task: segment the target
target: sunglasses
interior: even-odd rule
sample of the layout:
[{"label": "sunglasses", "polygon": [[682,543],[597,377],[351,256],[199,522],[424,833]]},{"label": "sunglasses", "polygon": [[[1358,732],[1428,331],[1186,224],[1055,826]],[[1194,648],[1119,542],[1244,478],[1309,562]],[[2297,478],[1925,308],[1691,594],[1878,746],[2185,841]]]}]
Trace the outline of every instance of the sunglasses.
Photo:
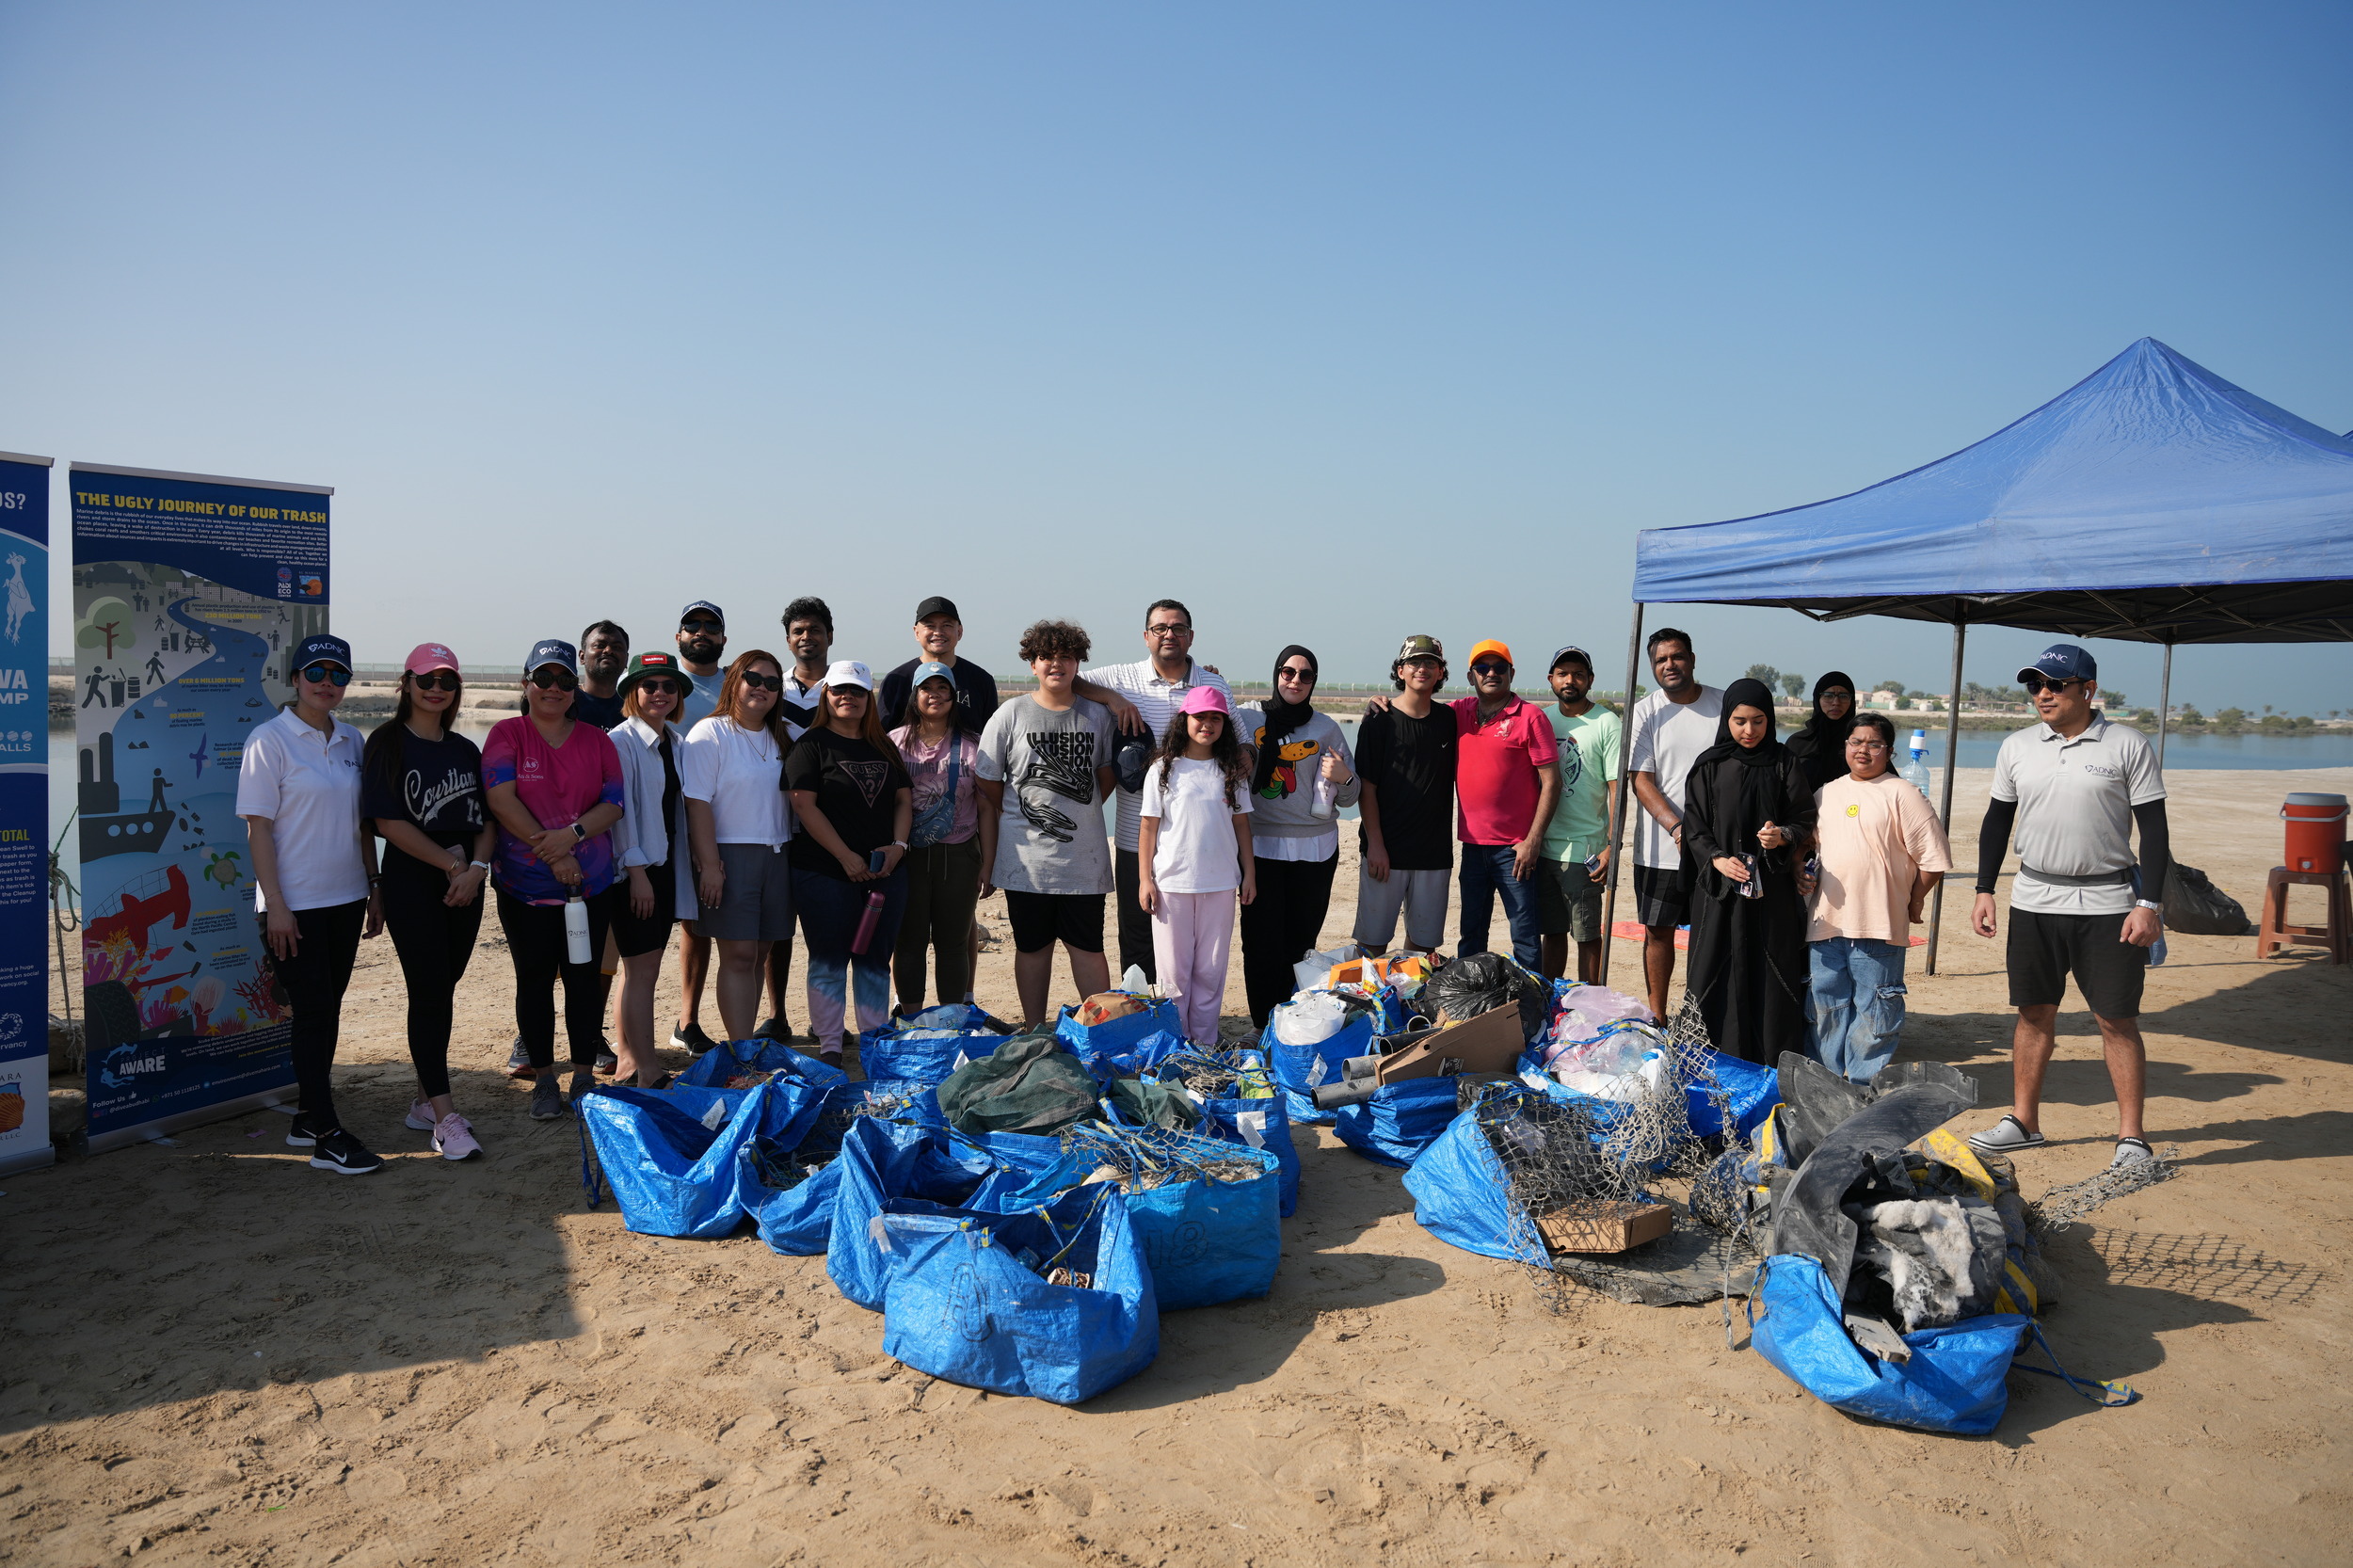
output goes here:
[{"label": "sunglasses", "polygon": [[1471,664],[1471,671],[1476,674],[1508,673],[1513,666],[1498,661],[1483,660]]},{"label": "sunglasses", "polygon": [[724,633],[724,627],[718,622],[698,618],[680,622],[680,631],[686,632],[706,635],[719,635]]},{"label": "sunglasses", "polygon": [[529,678],[530,683],[544,690],[554,689],[568,693],[576,690],[579,683],[577,677],[571,673],[558,668],[543,668],[532,673]]},{"label": "sunglasses", "polygon": [[1282,667],[1276,672],[1278,679],[1300,683],[1312,682],[1315,678],[1315,672],[1307,669],[1301,669],[1287,665]]},{"label": "sunglasses", "polygon": [[456,673],[445,671],[432,671],[412,676],[412,684],[416,690],[426,691],[457,692],[461,687],[461,679]]},{"label": "sunglasses", "polygon": [[2047,689],[2056,693],[2063,692],[2070,686],[2089,683],[2081,679],[2049,680],[2037,676],[2029,676],[2021,682],[2027,694],[2036,694]]},{"label": "sunglasses", "polygon": [[338,665],[322,663],[316,663],[302,668],[299,672],[300,679],[311,683],[330,683],[339,688],[347,687],[352,678],[350,671]]},{"label": "sunglasses", "polygon": [[684,688],[679,681],[663,679],[647,679],[640,681],[637,688],[642,693],[677,696],[683,696]]},{"label": "sunglasses", "polygon": [[754,671],[744,671],[742,677],[744,683],[755,690],[780,692],[783,684],[782,677],[763,675]]}]

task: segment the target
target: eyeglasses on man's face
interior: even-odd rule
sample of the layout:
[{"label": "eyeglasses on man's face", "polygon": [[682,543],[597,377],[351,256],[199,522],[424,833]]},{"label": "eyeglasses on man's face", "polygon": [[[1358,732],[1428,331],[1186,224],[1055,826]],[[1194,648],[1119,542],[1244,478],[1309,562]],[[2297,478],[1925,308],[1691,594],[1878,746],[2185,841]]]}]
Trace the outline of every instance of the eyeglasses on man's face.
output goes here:
[{"label": "eyeglasses on man's face", "polygon": [[1147,635],[1159,638],[1164,638],[1192,635],[1193,630],[1190,625],[1182,622],[1149,623],[1145,629]]}]

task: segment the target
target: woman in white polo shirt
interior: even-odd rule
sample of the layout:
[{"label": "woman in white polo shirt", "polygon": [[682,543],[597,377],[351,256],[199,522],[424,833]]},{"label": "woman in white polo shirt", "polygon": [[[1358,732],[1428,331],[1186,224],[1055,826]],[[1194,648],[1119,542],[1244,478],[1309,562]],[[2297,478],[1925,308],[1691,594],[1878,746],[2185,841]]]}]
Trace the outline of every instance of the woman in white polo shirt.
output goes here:
[{"label": "woman in white polo shirt", "polygon": [[258,889],[256,905],[270,967],[291,1010],[291,1049],[299,1102],[286,1143],[311,1151],[311,1166],[344,1174],[370,1174],[383,1162],[342,1128],[331,1096],[331,1069],[339,1036],[341,1008],[362,934],[373,938],[382,928],[373,841],[360,834],[362,736],[333,714],[352,676],[349,647],[343,639],[321,633],[298,643],[291,658],[296,701],[248,736],[242,758],[235,810],[246,823]]},{"label": "woman in white polo shirt", "polygon": [[783,684],[782,664],[773,654],[754,648],[737,657],[724,680],[716,711],[695,726],[680,750],[694,872],[690,886],[696,908],[688,910],[688,884],[680,883],[680,916],[693,918],[700,935],[714,939],[718,954],[717,1002],[728,1039],[745,1040],[753,1034],[770,946],[792,934],[792,881],[783,847],[792,835],[792,819],[782,783],[783,760],[792,744],[777,706]]}]

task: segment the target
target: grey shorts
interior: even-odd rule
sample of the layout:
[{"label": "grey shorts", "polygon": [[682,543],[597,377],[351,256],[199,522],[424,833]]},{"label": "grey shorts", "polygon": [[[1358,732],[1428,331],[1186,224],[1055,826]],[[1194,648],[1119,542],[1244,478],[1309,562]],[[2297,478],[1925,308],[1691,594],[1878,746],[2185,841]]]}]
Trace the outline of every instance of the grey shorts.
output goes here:
[{"label": "grey shorts", "polygon": [[1674,928],[1688,923],[1691,893],[1689,877],[1682,867],[1667,868],[1638,866],[1634,867],[1638,917],[1641,924],[1653,930]]},{"label": "grey shorts", "polygon": [[1558,861],[1540,857],[1535,873],[1542,934],[1547,936],[1567,936],[1579,943],[1597,940],[1601,937],[1602,887],[1587,871],[1583,860]]},{"label": "grey shorts", "polygon": [[791,874],[786,853],[755,843],[721,843],[717,847],[725,873],[722,904],[715,909],[698,904],[695,921],[699,937],[720,940],[786,941],[794,934]]},{"label": "grey shorts", "polygon": [[1393,871],[1384,883],[1360,871],[1357,912],[1352,936],[1362,947],[1386,949],[1395,938],[1400,914],[1403,913],[1407,946],[1433,952],[1444,943],[1452,873],[1449,870]]}]

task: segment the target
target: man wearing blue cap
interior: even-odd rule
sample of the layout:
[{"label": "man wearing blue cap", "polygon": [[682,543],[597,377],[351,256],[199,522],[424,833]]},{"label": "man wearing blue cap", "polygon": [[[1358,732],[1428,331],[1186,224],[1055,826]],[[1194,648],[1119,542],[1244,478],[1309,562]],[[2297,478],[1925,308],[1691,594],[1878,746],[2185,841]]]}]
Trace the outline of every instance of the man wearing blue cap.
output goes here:
[{"label": "man wearing blue cap", "polygon": [[[2119,1110],[2119,1136],[2112,1165],[2125,1166],[2153,1159],[2142,1127],[2146,1061],[2137,1021],[2151,947],[2162,933],[2158,912],[2170,862],[2164,784],[2151,745],[2137,730],[2109,721],[2095,707],[2097,665],[2086,648],[2061,642],[2017,673],[2042,723],[2007,736],[2000,749],[1983,826],[1971,925],[1984,938],[1997,935],[1994,886],[2014,829],[2022,861],[2012,887],[2007,957],[2010,1003],[2019,1010],[2013,1036],[2014,1105],[1995,1126],[1969,1138],[1973,1147],[2007,1155],[2045,1143],[2038,1123],[2042,1083],[2054,1048],[2057,1012],[2071,974],[2096,1019]],[[2141,835],[2137,866],[2129,840],[2135,822]]]}]

